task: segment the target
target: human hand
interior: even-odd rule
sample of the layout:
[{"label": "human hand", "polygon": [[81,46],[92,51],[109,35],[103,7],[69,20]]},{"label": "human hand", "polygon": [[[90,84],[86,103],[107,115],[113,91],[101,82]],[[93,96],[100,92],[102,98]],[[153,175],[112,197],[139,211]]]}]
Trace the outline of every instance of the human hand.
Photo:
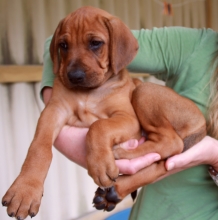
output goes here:
[{"label": "human hand", "polygon": [[218,141],[215,139],[208,136],[206,136],[198,143],[183,153],[174,156],[169,158],[166,163],[166,167],[168,171],[173,170],[185,169],[198,165],[205,164],[209,164],[213,166],[215,170],[218,170]]},{"label": "human hand", "polygon": [[158,179],[158,180],[162,179],[167,176],[195,166],[203,164],[208,164],[212,166],[217,172],[218,170],[218,141],[215,139],[208,136],[206,136],[198,143],[186,151],[180,154],[173,156],[168,159],[167,160],[165,165],[167,170],[168,170],[167,174]]},{"label": "human hand", "polygon": [[[85,168],[87,168],[86,161],[86,153],[85,140],[88,129],[86,128],[81,128],[71,127],[66,125],[63,128],[55,141],[54,145],[56,148],[58,150],[67,157],[67,158],[81,166]],[[135,173],[141,169],[150,165],[156,161],[160,160],[160,155],[156,153],[152,153],[136,158],[130,160],[126,159],[116,160],[116,164],[119,169],[120,173],[124,174],[128,174],[130,175]],[[120,143],[120,147],[122,147],[127,150],[130,150],[135,148],[144,141],[143,137],[142,139],[138,141],[134,139],[128,141],[121,144]]]},{"label": "human hand", "polygon": [[[159,180],[165,177],[189,168],[199,165],[204,164],[208,164],[212,166],[218,172],[218,141],[215,139],[207,136],[198,143],[186,151],[180,154],[168,158],[165,164],[166,168],[168,171],[166,175],[162,176]],[[86,168],[86,163],[85,159],[86,155],[85,142],[85,137],[88,129],[84,128],[84,129],[67,126],[65,126],[62,130],[55,142],[55,145],[58,150],[71,160],[80,165]],[[157,161],[160,160],[160,155],[156,153],[151,153],[146,155],[136,158],[129,160],[126,159],[116,160],[116,164],[121,172],[119,173],[127,174],[131,175],[137,172],[141,169],[148,166]],[[141,139],[140,141],[133,139],[119,145],[128,151],[135,148],[145,140]]]},{"label": "human hand", "polygon": [[[198,143],[192,147],[188,150],[180,154],[168,158],[165,164],[167,170],[168,170],[167,174],[159,178],[157,181],[162,179],[168,176],[189,168],[203,164],[207,164],[212,166],[218,172],[218,141],[212,137],[206,136]],[[151,165],[155,160],[156,155],[158,160],[159,155],[152,153],[139,158],[136,158],[132,160],[127,160],[126,162],[121,160],[116,162],[122,169],[122,171],[132,174],[136,173],[139,170],[147,166]],[[136,139],[131,141],[134,143],[126,142],[120,145],[126,149],[133,149],[138,146]],[[123,162],[120,164],[118,163]]]},{"label": "human hand", "polygon": [[[133,175],[134,174],[140,170],[144,168],[161,159],[160,155],[156,153],[150,153],[143,156],[132,159],[124,159],[116,160],[116,165],[119,167],[120,173],[125,174]],[[145,139],[143,136],[139,141],[135,139],[132,139],[126,142],[119,144],[120,147],[125,149],[126,150],[133,150],[145,141]]]}]

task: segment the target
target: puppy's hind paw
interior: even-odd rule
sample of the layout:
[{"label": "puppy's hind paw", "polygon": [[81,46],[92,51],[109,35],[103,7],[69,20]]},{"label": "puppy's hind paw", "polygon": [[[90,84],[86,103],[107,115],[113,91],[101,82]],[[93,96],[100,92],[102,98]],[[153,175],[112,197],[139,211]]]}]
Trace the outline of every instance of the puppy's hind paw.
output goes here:
[{"label": "puppy's hind paw", "polygon": [[97,189],[95,193],[94,199],[93,200],[94,206],[97,210],[112,211],[121,200],[118,196],[114,186],[111,187],[104,190],[99,187]]}]

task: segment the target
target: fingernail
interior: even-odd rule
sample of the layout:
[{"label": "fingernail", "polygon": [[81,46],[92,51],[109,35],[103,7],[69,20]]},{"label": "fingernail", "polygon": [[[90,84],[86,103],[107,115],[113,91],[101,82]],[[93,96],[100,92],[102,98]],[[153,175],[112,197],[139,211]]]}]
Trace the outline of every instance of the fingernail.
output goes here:
[{"label": "fingernail", "polygon": [[169,171],[173,169],[175,165],[173,162],[170,162],[167,167],[168,172]]},{"label": "fingernail", "polygon": [[129,140],[128,143],[128,148],[131,149],[135,149],[138,145],[138,141],[135,139],[131,139],[133,140]]},{"label": "fingernail", "polygon": [[156,161],[158,161],[162,158],[159,156],[160,155],[154,157],[155,162]]}]

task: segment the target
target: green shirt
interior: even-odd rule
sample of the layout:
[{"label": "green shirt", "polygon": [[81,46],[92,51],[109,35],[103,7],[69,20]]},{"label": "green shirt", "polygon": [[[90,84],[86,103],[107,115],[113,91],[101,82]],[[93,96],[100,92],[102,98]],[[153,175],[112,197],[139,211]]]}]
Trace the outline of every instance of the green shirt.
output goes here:
[{"label": "green shirt", "polygon": [[[135,72],[145,72],[150,73],[165,81],[167,86],[171,87],[180,94],[194,101],[205,116],[208,104],[210,90],[209,83],[215,66],[212,62],[215,54],[218,50],[218,33],[208,29],[193,29],[176,27],[170,28],[155,28],[151,30],[147,30],[133,31],[134,36],[138,39],[139,47],[139,51],[136,57],[128,67],[129,70]],[[201,220],[218,219],[218,189],[210,177],[207,171],[207,166],[202,165],[177,173],[158,182],[142,188],[136,203],[133,207],[131,214],[130,219],[135,220]],[[52,64],[48,50],[51,40],[51,36],[45,43],[44,66],[42,86],[52,86],[54,77],[52,70]]]}]

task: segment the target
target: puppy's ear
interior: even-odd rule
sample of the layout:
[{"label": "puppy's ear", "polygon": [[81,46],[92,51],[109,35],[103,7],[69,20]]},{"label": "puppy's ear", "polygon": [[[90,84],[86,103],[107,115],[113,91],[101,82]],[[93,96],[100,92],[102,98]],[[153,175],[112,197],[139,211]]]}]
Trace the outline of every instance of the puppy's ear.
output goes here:
[{"label": "puppy's ear", "polygon": [[110,61],[111,67],[114,73],[117,74],[120,70],[124,68],[132,61],[136,54],[138,49],[138,42],[129,29],[119,18],[113,17],[110,19],[106,19],[106,25],[109,31],[110,45],[109,44],[110,50]]},{"label": "puppy's ear", "polygon": [[50,47],[50,55],[53,62],[53,70],[54,74],[57,74],[59,72],[60,62],[59,52],[58,37],[59,34],[62,26],[63,24],[64,19],[62,19],[59,23],[56,29],[51,42]]}]

